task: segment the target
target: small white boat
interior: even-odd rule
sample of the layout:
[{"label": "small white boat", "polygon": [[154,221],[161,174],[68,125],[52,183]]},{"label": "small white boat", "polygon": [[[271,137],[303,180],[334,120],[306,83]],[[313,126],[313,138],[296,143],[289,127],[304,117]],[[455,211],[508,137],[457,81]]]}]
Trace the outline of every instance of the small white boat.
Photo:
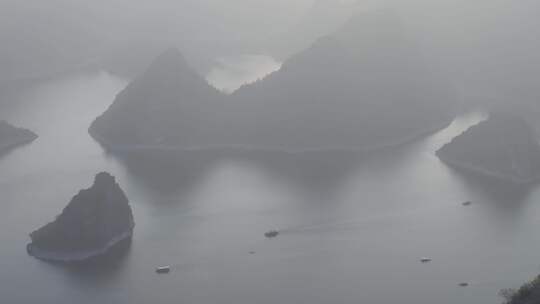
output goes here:
[{"label": "small white boat", "polygon": [[156,268],[156,273],[161,274],[166,274],[170,272],[171,271],[171,267],[169,266],[164,266]]}]

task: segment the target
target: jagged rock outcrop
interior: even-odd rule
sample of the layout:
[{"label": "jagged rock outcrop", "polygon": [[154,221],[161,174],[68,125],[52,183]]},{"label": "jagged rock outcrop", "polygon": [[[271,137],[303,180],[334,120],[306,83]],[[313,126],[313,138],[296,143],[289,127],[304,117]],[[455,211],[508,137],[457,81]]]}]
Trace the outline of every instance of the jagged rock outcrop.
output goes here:
[{"label": "jagged rock outcrop", "polygon": [[519,116],[505,113],[495,113],[489,119],[474,126],[457,137],[437,151],[437,156],[446,163],[457,168],[464,169],[518,183],[527,183],[537,180],[540,176],[540,147],[534,132],[527,122]]},{"label": "jagged rock outcrop", "polygon": [[32,242],[27,247],[28,253],[37,258],[53,261],[70,262],[82,261],[105,253],[118,243],[131,238],[135,226],[132,211],[126,196],[115,180],[110,174],[103,172],[96,175],[94,183],[91,188],[80,191],[70,202],[55,220],[30,234]]},{"label": "jagged rock outcrop", "polygon": [[109,149],[191,149],[224,147],[278,150],[314,150],[344,148],[368,149],[401,143],[444,126],[454,118],[453,95],[446,83],[429,70],[418,49],[394,14],[384,11],[378,13],[364,14],[354,18],[335,34],[318,40],[313,46],[286,61],[281,69],[262,80],[241,88],[231,95],[220,94],[189,68],[178,51],[170,51],[158,58],[145,74],[133,81],[118,97],[110,108],[91,125],[90,133]]},{"label": "jagged rock outcrop", "polygon": [[525,284],[516,290],[510,289],[503,289],[500,293],[506,300],[505,304],[533,304],[540,303],[540,276],[531,281]]},{"label": "jagged rock outcrop", "polygon": [[34,141],[38,136],[30,130],[15,127],[11,125],[5,121],[0,121],[0,151],[11,148]]},{"label": "jagged rock outcrop", "polygon": [[[193,70],[189,67],[181,53],[175,49],[170,49],[157,58],[145,72],[129,84],[127,88],[120,93],[107,111],[93,122],[89,130],[91,135],[103,144],[110,147],[144,148],[149,147],[165,147],[179,145],[186,147],[201,135],[204,130],[209,130],[212,118],[219,109],[221,93],[210,85]],[[199,128],[205,126],[203,130]]]}]

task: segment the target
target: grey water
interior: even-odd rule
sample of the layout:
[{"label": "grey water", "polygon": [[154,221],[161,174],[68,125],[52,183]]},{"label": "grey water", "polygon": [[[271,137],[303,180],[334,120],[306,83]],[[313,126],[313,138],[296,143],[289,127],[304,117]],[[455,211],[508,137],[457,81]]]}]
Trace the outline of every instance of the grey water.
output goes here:
[{"label": "grey water", "polygon": [[[460,303],[493,304],[501,302],[497,294],[500,288],[517,287],[540,272],[540,187],[517,188],[457,172],[447,167],[435,157],[434,151],[470,125],[482,120],[484,115],[472,113],[461,116],[447,129],[407,145],[372,153],[332,152],[302,154],[207,152],[166,155],[113,155],[106,152],[86,133],[90,122],[108,107],[127,81],[103,72],[89,72],[57,78],[35,84],[12,96],[10,106],[3,110],[0,117],[33,130],[41,136],[33,143],[0,155],[0,192],[2,196],[0,218],[0,291],[3,303],[69,304],[74,303],[258,303],[290,303],[451,304]],[[132,243],[99,263],[88,266],[66,266],[42,262],[28,256],[25,250],[29,232],[52,220],[80,189],[90,186],[94,175],[103,169],[114,174],[128,196],[135,213],[136,227]],[[153,270],[162,265],[172,265],[172,273],[158,276]],[[263,234],[273,228],[282,232],[276,239],[266,239]],[[420,257],[433,258],[432,263],[420,264]],[[459,282],[470,282],[469,288],[458,287]],[[463,201],[473,201],[470,207],[462,207]]]}]

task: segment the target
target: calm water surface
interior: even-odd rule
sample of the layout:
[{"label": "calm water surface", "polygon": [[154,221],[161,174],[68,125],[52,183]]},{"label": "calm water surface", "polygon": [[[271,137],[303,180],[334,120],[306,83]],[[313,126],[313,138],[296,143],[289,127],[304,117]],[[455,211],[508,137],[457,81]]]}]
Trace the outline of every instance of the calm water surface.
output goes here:
[{"label": "calm water surface", "polygon": [[[497,295],[499,288],[516,287],[540,271],[540,188],[519,189],[461,174],[449,169],[434,156],[434,151],[452,137],[482,118],[479,114],[459,117],[448,129],[403,147],[366,155],[345,152],[294,154],[208,152],[173,155],[109,155],[88,136],[87,128],[94,117],[103,112],[127,82],[105,73],[89,73],[50,81],[30,88],[18,95],[13,106],[0,115],[13,123],[31,128],[41,136],[37,141],[4,154],[0,158],[0,190],[2,194],[0,221],[0,296],[3,303],[71,304],[76,303],[197,303],[265,304],[286,303],[453,304],[460,303],[493,304],[502,302]],[[25,248],[29,232],[53,219],[77,191],[90,185],[95,174],[103,169],[113,173],[130,198],[137,224],[132,246],[114,254],[100,264],[87,267],[69,267],[41,262],[26,255]],[[173,265],[172,274],[159,276],[153,270],[160,265]],[[271,229],[283,231],[277,239],[267,240],[262,234]],[[431,264],[421,264],[418,259],[425,256],[434,258]],[[461,288],[456,285],[461,281],[471,282],[470,288]],[[475,202],[470,208],[460,206],[466,199]]]}]

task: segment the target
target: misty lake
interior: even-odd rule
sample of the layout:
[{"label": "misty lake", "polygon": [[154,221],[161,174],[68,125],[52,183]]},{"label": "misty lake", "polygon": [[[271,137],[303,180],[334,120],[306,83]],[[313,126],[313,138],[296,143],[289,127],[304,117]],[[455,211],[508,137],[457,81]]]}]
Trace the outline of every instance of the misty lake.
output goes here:
[{"label": "misty lake", "polygon": [[[4,303],[70,304],[75,303],[196,303],[265,304],[286,303],[453,304],[460,303],[493,304],[502,302],[497,293],[502,288],[517,287],[540,272],[540,187],[516,188],[459,173],[445,166],[434,155],[435,150],[483,116],[478,114],[463,115],[445,130],[407,145],[373,153],[335,152],[296,154],[265,153],[193,152],[174,155],[110,155],[86,133],[90,122],[110,105],[116,93],[126,85],[126,81],[103,72],[63,77],[36,84],[17,94],[1,116],[14,124],[32,129],[41,137],[33,143],[5,153],[0,157],[0,190],[2,194],[0,221],[0,290]],[[137,221],[131,247],[114,253],[102,263],[85,267],[69,267],[43,262],[27,256],[25,247],[29,240],[28,233],[53,219],[79,190],[90,186],[96,173],[106,170],[114,174],[129,198]],[[158,276],[153,270],[162,265],[172,265],[172,273]],[[263,233],[273,229],[282,231],[276,239],[266,239]],[[433,258],[432,263],[420,264],[421,257]],[[470,282],[469,288],[458,287],[459,282]],[[473,201],[470,207],[462,206],[463,201]]]}]

